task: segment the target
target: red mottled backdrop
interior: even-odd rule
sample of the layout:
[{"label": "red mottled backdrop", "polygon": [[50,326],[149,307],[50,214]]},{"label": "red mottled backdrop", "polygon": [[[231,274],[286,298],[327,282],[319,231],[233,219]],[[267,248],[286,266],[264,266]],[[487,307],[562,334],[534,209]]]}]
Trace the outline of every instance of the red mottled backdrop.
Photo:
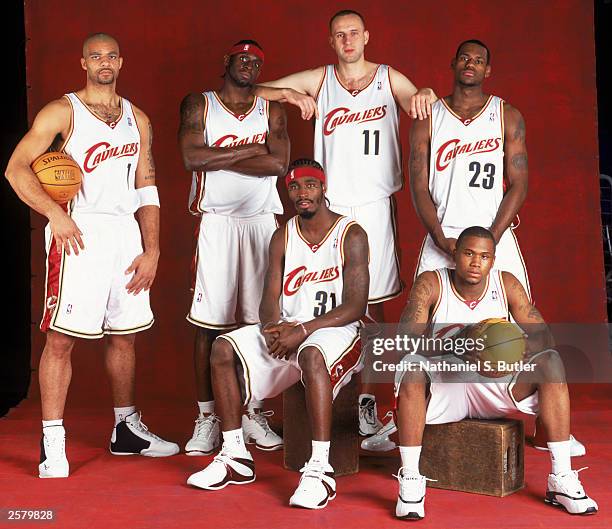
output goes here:
[{"label": "red mottled backdrop", "polygon": [[[448,93],[453,85],[449,64],[459,41],[475,37],[488,43],[492,53],[492,75],[485,88],[509,101],[521,111],[526,119],[531,184],[517,233],[525,256],[536,302],[547,320],[557,322],[602,322],[606,321],[598,179],[593,11],[591,2],[572,0],[538,2],[519,0],[510,3],[485,0],[421,2],[404,1],[302,2],[269,0],[265,2],[131,1],[92,3],[73,0],[54,2],[26,0],[28,104],[30,121],[46,102],[83,86],[86,77],[79,64],[82,40],[91,32],[108,32],[119,39],[124,62],[118,85],[119,93],[138,104],[150,117],[155,131],[154,148],[162,207],[161,260],[152,300],[157,321],[153,329],[139,337],[138,392],[148,398],[172,396],[193,402],[191,354],[194,329],[184,318],[189,306],[189,273],[195,219],[185,210],[191,177],[183,168],[176,141],[179,104],[185,93],[219,87],[224,51],[237,40],[250,37],[259,41],[267,53],[262,81],[336,60],[327,42],[327,20],[336,10],[350,7],[363,12],[371,37],[365,53],[371,61],[388,63],[409,77],[417,86],[432,86],[440,96]],[[99,381],[102,371],[100,342],[79,345],[74,355],[75,373],[69,406],[84,395],[108,397],[106,389]],[[403,278],[409,286],[424,232],[415,215],[407,187],[397,195]],[[34,214],[32,245],[33,292],[32,317],[35,323],[41,315],[44,284],[43,219]],[[288,108],[292,158],[312,154],[312,124],[301,121],[295,108]],[[387,305],[388,320],[397,322],[406,294]],[[33,324],[33,365],[37,364],[44,337]],[[409,120],[402,116],[403,159],[407,160]]]}]

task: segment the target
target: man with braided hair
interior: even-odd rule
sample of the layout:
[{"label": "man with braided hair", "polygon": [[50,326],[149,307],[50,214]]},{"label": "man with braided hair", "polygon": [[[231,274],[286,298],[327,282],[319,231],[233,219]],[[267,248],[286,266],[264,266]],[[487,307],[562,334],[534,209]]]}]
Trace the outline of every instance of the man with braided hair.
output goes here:
[{"label": "man with braided hair", "polygon": [[311,458],[301,470],[302,474],[298,487],[290,499],[290,505],[314,509],[324,508],[336,495],[336,485],[329,460],[332,402],[340,389],[360,367],[359,322],[366,312],[369,280],[368,263],[368,241],[364,230],[351,218],[332,212],[326,204],[326,178],[321,166],[312,160],[297,160],[285,178],[289,196],[298,213],[285,226],[276,230],[270,242],[269,261],[259,313],[261,322],[220,336],[214,342],[211,359],[214,390],[222,425],[224,442],[220,454],[203,470],[189,477],[188,484],[207,490],[218,490],[229,484],[245,484],[256,480],[253,460],[245,445],[240,421],[241,405],[248,405],[251,400],[273,397],[301,380],[305,388],[307,406],[313,438]]}]

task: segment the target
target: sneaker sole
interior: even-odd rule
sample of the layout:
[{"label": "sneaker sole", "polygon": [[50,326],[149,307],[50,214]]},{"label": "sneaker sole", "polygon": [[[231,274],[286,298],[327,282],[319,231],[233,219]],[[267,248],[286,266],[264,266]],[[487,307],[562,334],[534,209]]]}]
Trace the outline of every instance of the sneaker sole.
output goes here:
[{"label": "sneaker sole", "polygon": [[332,501],[336,496],[335,492],[333,495],[328,497],[324,504],[315,506],[308,506],[300,504],[289,502],[290,506],[312,510],[317,510],[325,508],[331,500]]},{"label": "sneaker sole", "polygon": [[545,503],[553,507],[560,508],[564,509],[568,514],[573,515],[590,515],[595,514],[599,511],[594,507],[589,507],[586,511],[582,512],[574,513],[570,512],[564,505],[554,500],[544,498]]},{"label": "sneaker sole", "polygon": [[69,477],[69,474],[61,475],[44,475],[39,473],[39,478],[44,479],[50,479],[65,478]]},{"label": "sneaker sole", "polygon": [[110,453],[115,456],[140,456],[158,458],[165,457],[169,457],[178,454],[180,450],[175,451],[171,453],[167,453],[151,452],[147,453],[146,449],[139,453],[131,453],[115,452],[110,449]]},{"label": "sneaker sole", "polygon": [[217,451],[219,447],[215,447],[214,449],[210,451],[205,451],[193,450],[187,451],[186,449],[185,454],[188,456],[207,456],[211,455],[216,451]]},{"label": "sneaker sole", "polygon": [[256,477],[255,473],[250,480],[240,481],[239,482],[235,481],[229,481],[218,487],[207,487],[196,484],[188,480],[187,483],[188,485],[204,490],[209,490],[213,491],[220,490],[231,484],[236,485],[242,485],[251,483],[255,481]]},{"label": "sneaker sole", "polygon": [[397,516],[396,514],[396,518],[400,520],[413,521],[418,521],[424,519],[424,516],[422,516],[415,512],[411,512],[406,515],[402,516]]},{"label": "sneaker sole", "polygon": [[245,440],[245,444],[250,445],[255,445],[255,447],[263,451],[275,451],[280,450],[284,448],[284,443],[279,444],[270,446],[266,446],[258,444],[252,437],[250,437]]}]

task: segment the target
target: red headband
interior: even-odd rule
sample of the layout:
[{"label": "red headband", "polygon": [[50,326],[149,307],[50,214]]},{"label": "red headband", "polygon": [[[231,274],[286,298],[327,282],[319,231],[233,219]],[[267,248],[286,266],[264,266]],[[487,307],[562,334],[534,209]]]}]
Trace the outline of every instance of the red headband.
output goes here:
[{"label": "red headband", "polygon": [[239,44],[235,45],[228,51],[228,55],[231,56],[242,53],[246,53],[251,54],[255,56],[260,59],[263,64],[264,60],[264,55],[263,51],[256,44]]},{"label": "red headband", "polygon": [[312,177],[318,179],[324,186],[327,180],[323,171],[314,167],[308,166],[306,167],[299,167],[292,170],[287,174],[285,178],[285,183],[287,187],[289,184],[299,178],[308,177]]}]

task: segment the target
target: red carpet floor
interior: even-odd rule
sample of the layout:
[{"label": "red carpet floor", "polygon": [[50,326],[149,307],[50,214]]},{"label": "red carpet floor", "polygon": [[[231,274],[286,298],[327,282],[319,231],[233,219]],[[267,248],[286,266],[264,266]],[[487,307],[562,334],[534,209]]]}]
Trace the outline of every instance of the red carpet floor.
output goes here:
[{"label": "red carpet floor", "polygon": [[[298,474],[282,469],[282,452],[269,453],[253,450],[258,478],[254,484],[210,492],[193,489],[185,484],[187,476],[203,467],[211,458],[180,455],[163,459],[112,456],[106,448],[111,431],[112,411],[101,407],[89,410],[72,407],[66,414],[67,448],[72,473],[68,479],[42,480],[37,478],[40,427],[38,402],[34,399],[24,403],[0,421],[0,506],[2,527],[119,528],[277,529],[289,527],[371,529],[406,526],[392,516],[397,493],[397,482],[391,475],[398,467],[398,453],[382,457],[361,457],[361,472],[357,475],[338,479],[338,497],[323,511],[310,511],[288,508],[288,500],[298,481]],[[427,518],[416,525],[422,528],[612,528],[612,490],[610,486],[612,437],[612,409],[599,401],[596,412],[589,406],[578,406],[572,416],[572,430],[587,446],[588,456],[574,460],[574,467],[590,466],[580,475],[588,493],[599,502],[600,513],[587,517],[572,516],[544,504],[543,499],[549,463],[548,456],[531,448],[526,449],[526,489],[505,498],[498,498],[432,489],[428,490],[426,509]],[[182,444],[191,435],[192,410],[144,409],[144,419],[152,431]],[[55,522],[6,522],[6,509],[54,509]]]}]

